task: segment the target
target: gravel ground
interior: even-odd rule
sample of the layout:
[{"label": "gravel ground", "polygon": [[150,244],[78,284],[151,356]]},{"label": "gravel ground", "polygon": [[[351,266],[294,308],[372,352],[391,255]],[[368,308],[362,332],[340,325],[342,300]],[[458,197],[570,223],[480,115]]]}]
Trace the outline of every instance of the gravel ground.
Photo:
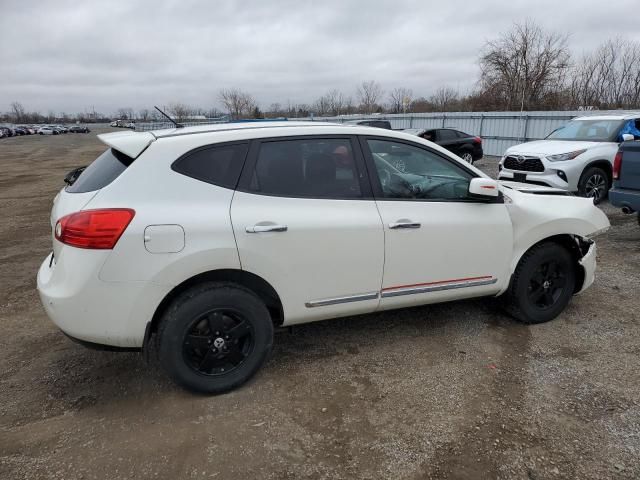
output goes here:
[{"label": "gravel ground", "polygon": [[[68,169],[88,162],[104,149],[93,133],[47,137],[33,136],[0,140],[0,280],[0,479],[184,478],[347,479],[497,478],[516,479],[573,478],[577,479],[640,478],[640,384],[639,353],[640,229],[634,216],[624,216],[606,203],[603,207],[613,224],[610,232],[599,240],[598,277],[594,287],[572,301],[565,313],[551,323],[530,327],[519,325],[498,311],[491,300],[467,301],[309,324],[278,332],[272,358],[255,379],[239,390],[216,398],[193,395],[174,387],[159,370],[153,358],[148,365],[139,354],[90,351],[67,340],[46,317],[35,291],[36,269],[51,247],[48,219],[52,199]],[[482,160],[478,166],[495,175],[496,159]]]}]

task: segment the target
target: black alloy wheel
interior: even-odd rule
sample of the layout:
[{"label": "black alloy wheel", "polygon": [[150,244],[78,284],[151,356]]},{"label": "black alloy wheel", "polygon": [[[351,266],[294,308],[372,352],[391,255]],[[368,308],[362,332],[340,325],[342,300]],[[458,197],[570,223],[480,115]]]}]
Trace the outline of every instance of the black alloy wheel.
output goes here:
[{"label": "black alloy wheel", "polygon": [[251,353],[254,347],[254,339],[253,328],[249,322],[239,311],[227,308],[213,309],[204,315],[195,318],[183,341],[183,354],[185,362],[195,371],[204,375],[219,375],[231,372],[242,364]]},{"label": "black alloy wheel", "polygon": [[576,261],[569,250],[562,245],[554,242],[546,242],[534,246],[522,256],[514,273],[509,288],[503,297],[504,306],[511,315],[522,323],[531,324],[543,323],[554,319],[565,309],[572,297],[576,288]]},{"label": "black alloy wheel", "polygon": [[552,260],[543,263],[539,266],[531,277],[527,291],[529,300],[531,303],[541,309],[547,309],[553,306],[560,298],[567,282],[567,273],[564,269],[564,265],[556,260]]}]

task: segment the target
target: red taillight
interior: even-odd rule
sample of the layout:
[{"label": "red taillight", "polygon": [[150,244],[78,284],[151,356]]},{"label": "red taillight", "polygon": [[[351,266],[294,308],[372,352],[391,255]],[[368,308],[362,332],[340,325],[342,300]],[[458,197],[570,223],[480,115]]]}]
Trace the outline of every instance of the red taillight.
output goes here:
[{"label": "red taillight", "polygon": [[55,224],[55,238],[64,244],[80,248],[93,249],[112,249],[115,245],[135,215],[135,211],[131,209],[97,209],[77,212],[63,217]]},{"label": "red taillight", "polygon": [[482,142],[482,138],[477,136],[475,138],[474,136],[473,143],[481,144]]},{"label": "red taillight", "polygon": [[621,167],[623,154],[622,151],[618,151],[615,156],[613,166],[613,178],[614,180],[618,180],[620,176]]}]

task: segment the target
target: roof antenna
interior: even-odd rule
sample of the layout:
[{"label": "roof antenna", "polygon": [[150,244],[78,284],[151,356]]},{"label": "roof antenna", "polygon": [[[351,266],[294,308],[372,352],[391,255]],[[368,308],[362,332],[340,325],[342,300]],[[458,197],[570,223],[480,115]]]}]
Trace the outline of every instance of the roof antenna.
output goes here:
[{"label": "roof antenna", "polygon": [[157,110],[172,123],[173,123],[176,128],[184,128],[184,125],[178,123],[174,120],[168,115],[159,108],[156,106],[153,107]]}]

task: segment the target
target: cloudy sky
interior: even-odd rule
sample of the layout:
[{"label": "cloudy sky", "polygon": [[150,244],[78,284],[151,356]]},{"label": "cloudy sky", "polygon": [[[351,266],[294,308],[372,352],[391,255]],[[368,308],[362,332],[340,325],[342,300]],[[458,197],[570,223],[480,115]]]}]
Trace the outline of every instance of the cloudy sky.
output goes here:
[{"label": "cloudy sky", "polygon": [[438,86],[447,85],[465,92],[472,88],[478,76],[477,57],[484,43],[510,27],[511,23],[532,20],[546,28],[570,35],[568,44],[576,56],[617,35],[640,41],[639,0],[617,0],[607,6],[600,0],[486,0],[482,1],[336,0],[228,0],[171,0],[50,1],[0,0],[0,111],[7,111],[12,100],[20,101],[28,111],[81,112],[94,107],[98,112],[111,113],[124,106],[139,109],[178,101],[203,108],[220,107],[216,94],[221,88],[236,87],[251,92],[265,109],[273,102],[309,103],[333,87],[354,96],[357,83],[375,78],[387,90],[400,86],[412,88],[415,95],[429,96]]}]

